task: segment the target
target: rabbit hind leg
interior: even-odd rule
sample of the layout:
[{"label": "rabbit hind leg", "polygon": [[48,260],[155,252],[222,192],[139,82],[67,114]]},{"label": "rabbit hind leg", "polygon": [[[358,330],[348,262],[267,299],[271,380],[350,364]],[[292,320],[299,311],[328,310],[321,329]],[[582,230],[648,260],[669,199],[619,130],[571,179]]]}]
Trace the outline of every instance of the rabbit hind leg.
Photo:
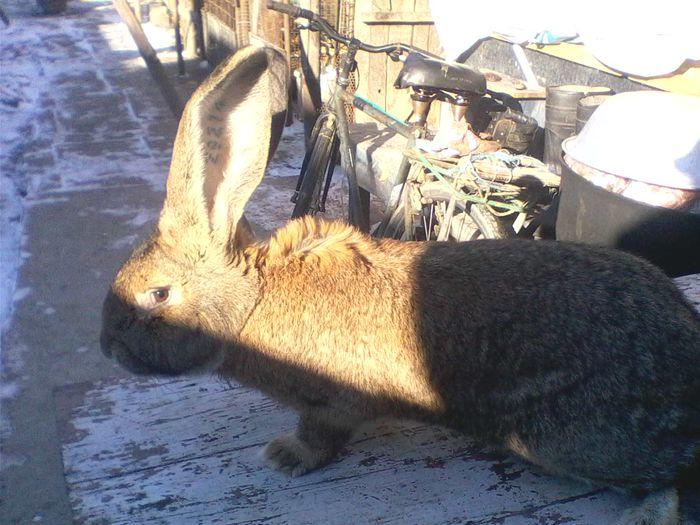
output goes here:
[{"label": "rabbit hind leg", "polygon": [[676,488],[670,488],[651,493],[644,498],[640,505],[634,508],[627,510],[616,523],[616,525],[682,525],[679,516],[679,497]]}]

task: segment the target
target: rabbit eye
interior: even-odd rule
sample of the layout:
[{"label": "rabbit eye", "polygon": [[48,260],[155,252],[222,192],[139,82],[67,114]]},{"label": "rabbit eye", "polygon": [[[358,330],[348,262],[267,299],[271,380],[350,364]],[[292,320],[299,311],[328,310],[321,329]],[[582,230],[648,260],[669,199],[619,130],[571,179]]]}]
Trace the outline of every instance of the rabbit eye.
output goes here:
[{"label": "rabbit eye", "polygon": [[152,304],[156,305],[161,304],[167,301],[170,296],[170,292],[169,288],[157,288],[150,291],[150,296]]}]

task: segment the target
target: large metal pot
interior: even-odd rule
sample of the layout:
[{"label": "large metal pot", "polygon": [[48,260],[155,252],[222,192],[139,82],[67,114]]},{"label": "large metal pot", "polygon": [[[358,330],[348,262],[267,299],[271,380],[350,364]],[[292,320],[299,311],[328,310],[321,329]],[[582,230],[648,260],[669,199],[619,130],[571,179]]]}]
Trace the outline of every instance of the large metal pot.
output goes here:
[{"label": "large metal pot", "polygon": [[[700,126],[700,97],[696,97],[657,92],[636,92],[616,95],[605,101],[592,115],[579,135],[565,140],[562,146],[566,154],[563,169],[560,201],[556,227],[556,239],[616,247],[644,256],[673,276],[700,272]],[[639,192],[639,187],[647,189],[647,196]]]}]

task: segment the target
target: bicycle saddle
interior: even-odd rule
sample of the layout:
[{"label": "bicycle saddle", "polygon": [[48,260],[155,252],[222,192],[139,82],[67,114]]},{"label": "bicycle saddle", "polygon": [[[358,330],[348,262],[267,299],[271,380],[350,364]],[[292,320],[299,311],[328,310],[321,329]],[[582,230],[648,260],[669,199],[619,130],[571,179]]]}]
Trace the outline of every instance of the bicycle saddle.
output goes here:
[{"label": "bicycle saddle", "polygon": [[401,89],[409,87],[431,90],[441,90],[462,95],[467,94],[482,95],[486,93],[486,80],[483,74],[465,65],[453,62],[447,62],[436,59],[427,58],[417,53],[410,53],[407,58],[394,83],[394,87]]}]

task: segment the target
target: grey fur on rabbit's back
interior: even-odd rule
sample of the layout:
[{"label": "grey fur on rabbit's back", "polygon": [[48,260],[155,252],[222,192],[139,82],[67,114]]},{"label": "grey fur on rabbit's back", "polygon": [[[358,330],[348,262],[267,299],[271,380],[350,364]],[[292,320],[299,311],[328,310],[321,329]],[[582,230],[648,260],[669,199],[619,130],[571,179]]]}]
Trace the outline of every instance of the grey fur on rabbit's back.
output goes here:
[{"label": "grey fur on rabbit's back", "polygon": [[506,240],[463,243],[408,243],[370,238],[343,224],[305,218],[289,223],[266,242],[252,242],[242,217],[244,206],[261,178],[279,136],[286,106],[287,68],[282,54],[270,48],[246,48],[222,64],[190,98],[178,131],[163,212],[154,233],[121,268],[104,302],[101,341],[104,352],[135,373],[175,375],[209,369],[264,391],[300,412],[296,433],[272,439],[264,454],[271,466],[297,476],[331,462],[361,423],[384,416],[413,418],[452,426],[487,444],[509,450],[554,473],[648,494],[642,505],[626,515],[620,523],[678,523],[679,491],[696,490],[700,458],[700,319],[670,281],[655,267],[623,252],[569,244]]}]

